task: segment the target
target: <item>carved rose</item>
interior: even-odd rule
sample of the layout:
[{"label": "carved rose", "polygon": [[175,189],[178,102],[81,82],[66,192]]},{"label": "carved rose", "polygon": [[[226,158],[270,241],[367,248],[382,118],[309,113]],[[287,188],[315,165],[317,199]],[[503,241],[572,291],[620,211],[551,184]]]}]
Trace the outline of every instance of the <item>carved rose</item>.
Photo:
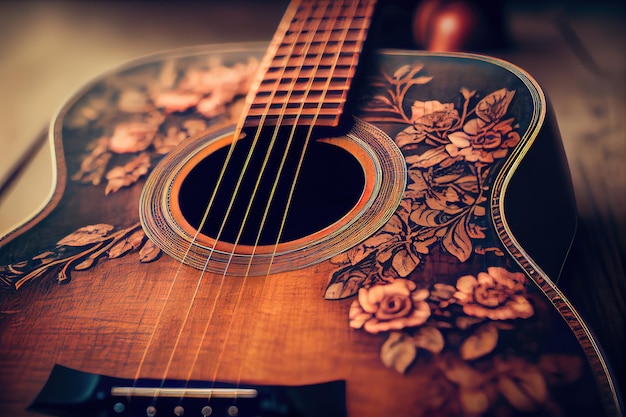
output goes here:
[{"label": "carved rose", "polygon": [[444,104],[437,100],[431,100],[427,101],[414,101],[411,107],[411,122],[416,122],[421,119],[425,116],[432,114],[436,112],[448,112],[454,110],[454,106],[453,103],[446,103]]},{"label": "carved rose", "polygon": [[486,272],[479,273],[476,277],[469,275],[463,276],[458,279],[456,286],[457,290],[455,296],[459,304],[463,305],[463,311],[470,316],[479,317],[486,317],[492,320],[502,320],[531,317],[534,313],[534,309],[524,295],[525,289],[524,285],[525,279],[524,274],[517,272],[510,272],[500,267],[489,267]]},{"label": "carved rose", "polygon": [[508,149],[513,147],[519,143],[520,139],[519,133],[513,130],[512,119],[505,120],[491,127],[486,127],[487,123],[480,119],[472,119],[464,125],[463,130],[451,134],[447,136],[451,143],[446,146],[446,151],[453,157],[459,156],[470,162],[477,162],[492,163],[496,159],[505,157],[508,153]]},{"label": "carved rose", "polygon": [[459,121],[459,113],[454,107],[453,103],[442,103],[436,100],[429,101],[414,101],[411,110],[411,116],[410,121],[412,124],[398,134],[395,139],[398,146],[402,148],[408,145],[418,144],[428,138],[437,142],[444,142],[442,135]]},{"label": "carved rose", "polygon": [[113,152],[118,154],[139,152],[144,150],[151,145],[156,135],[160,125],[164,120],[163,116],[157,113],[153,113],[141,121],[131,121],[117,124],[114,129],[113,133],[108,142],[108,149]]},{"label": "carved rose", "polygon": [[368,288],[360,288],[358,295],[358,299],[353,302],[350,308],[350,326],[357,329],[363,328],[370,333],[378,333],[383,331],[394,330],[423,325],[430,315],[430,308],[426,301],[429,293],[426,289],[418,289],[414,282],[403,279],[396,279],[392,283],[384,285],[378,285]]},{"label": "carved rose", "polygon": [[154,98],[154,102],[157,108],[163,109],[166,113],[183,112],[197,105],[202,98],[201,94],[194,92],[172,91],[160,91]]}]

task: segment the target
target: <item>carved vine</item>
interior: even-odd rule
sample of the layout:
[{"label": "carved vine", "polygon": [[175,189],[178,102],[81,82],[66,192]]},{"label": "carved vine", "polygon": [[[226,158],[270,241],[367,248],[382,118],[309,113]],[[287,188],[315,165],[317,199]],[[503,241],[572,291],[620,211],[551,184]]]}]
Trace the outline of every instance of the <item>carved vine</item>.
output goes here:
[{"label": "carved vine", "polygon": [[18,290],[24,285],[38,278],[48,274],[54,274],[58,283],[63,284],[69,283],[71,279],[71,272],[89,269],[101,260],[118,258],[132,252],[138,252],[139,262],[146,263],[156,260],[160,255],[161,251],[153,242],[147,239],[139,223],[128,228],[116,230],[114,226],[107,224],[98,224],[82,227],[58,241],[53,249],[38,254],[30,259],[6,266],[0,266],[0,279],[4,287]]}]

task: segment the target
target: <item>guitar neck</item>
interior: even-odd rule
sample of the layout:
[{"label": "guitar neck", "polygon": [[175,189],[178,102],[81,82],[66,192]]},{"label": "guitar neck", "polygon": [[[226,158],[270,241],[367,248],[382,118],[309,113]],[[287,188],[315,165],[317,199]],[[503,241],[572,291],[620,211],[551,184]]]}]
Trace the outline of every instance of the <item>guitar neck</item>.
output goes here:
[{"label": "guitar neck", "polygon": [[274,124],[336,126],[343,111],[349,89],[353,79],[374,9],[375,0],[356,1],[352,0],[299,0],[291,3],[284,16],[262,62],[258,76],[254,81],[247,99],[247,110],[244,114],[243,126],[270,125]]}]

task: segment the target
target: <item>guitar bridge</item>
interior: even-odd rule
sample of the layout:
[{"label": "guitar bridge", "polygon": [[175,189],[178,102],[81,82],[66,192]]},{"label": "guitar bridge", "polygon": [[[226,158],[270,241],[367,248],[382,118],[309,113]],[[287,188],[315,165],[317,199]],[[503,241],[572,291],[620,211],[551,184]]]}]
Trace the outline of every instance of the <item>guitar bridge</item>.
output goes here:
[{"label": "guitar bridge", "polygon": [[345,398],[345,381],[335,381],[313,385],[293,386],[248,385],[244,387],[226,383],[206,381],[193,381],[142,379],[136,381],[88,373],[61,366],[55,365],[44,387],[28,410],[49,415],[63,417],[141,417],[172,416],[179,417],[185,415],[200,416],[257,417],[316,417],[322,415],[332,417],[347,417]]}]

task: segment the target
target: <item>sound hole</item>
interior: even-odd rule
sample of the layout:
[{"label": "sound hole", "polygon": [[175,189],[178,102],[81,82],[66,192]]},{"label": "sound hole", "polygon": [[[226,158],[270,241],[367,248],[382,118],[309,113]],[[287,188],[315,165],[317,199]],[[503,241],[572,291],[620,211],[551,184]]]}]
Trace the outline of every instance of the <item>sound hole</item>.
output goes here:
[{"label": "sound hole", "polygon": [[[365,182],[363,168],[353,156],[341,147],[318,141],[310,141],[289,207],[287,203],[304,143],[301,134],[289,149],[280,177],[276,180],[287,144],[287,138],[279,138],[273,149],[269,150],[269,138],[261,138],[256,146],[237,193],[233,195],[245,161],[251,151],[252,139],[250,135],[238,142],[222,179],[218,186],[218,178],[225,162],[229,146],[222,148],[206,157],[193,168],[182,183],[179,196],[179,202],[183,217],[197,230],[200,226],[216,186],[217,192],[201,230],[203,234],[225,242],[249,245],[270,245],[291,241],[308,236],[331,225],[340,219],[354,207],[363,193]],[[267,164],[261,176],[261,169],[267,157]],[[277,189],[271,196],[275,183]]]}]

